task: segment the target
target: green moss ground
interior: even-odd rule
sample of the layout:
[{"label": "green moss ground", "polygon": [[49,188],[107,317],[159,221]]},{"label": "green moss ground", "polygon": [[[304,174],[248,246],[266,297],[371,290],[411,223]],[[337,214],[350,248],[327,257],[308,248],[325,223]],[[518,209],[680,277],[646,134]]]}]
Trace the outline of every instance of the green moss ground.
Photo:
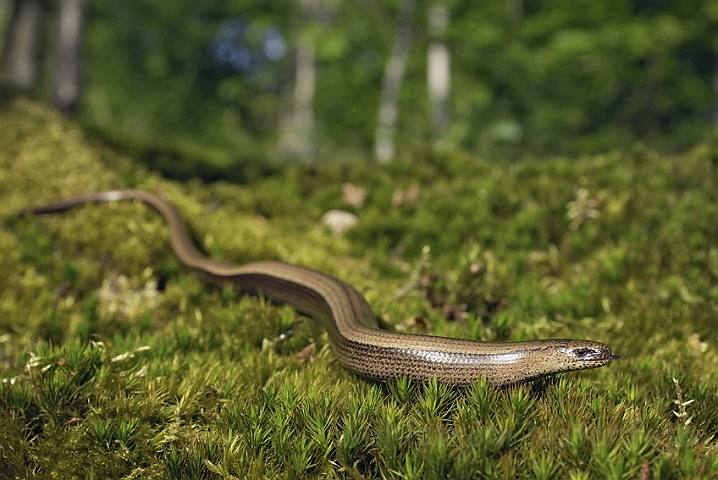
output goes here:
[{"label": "green moss ground", "polygon": [[[682,157],[662,158],[645,149],[588,158],[494,164],[456,152],[407,151],[405,160],[384,170],[347,164],[326,167],[296,167],[246,185],[168,181],[142,168],[43,108],[20,99],[0,111],[0,217],[7,217],[0,235],[0,478],[638,478],[649,467],[654,478],[718,478],[718,354],[716,350],[718,285],[718,188],[715,147],[705,145]],[[310,266],[347,280],[362,291],[385,326],[424,334],[427,322],[435,334],[496,341],[557,337],[591,338],[609,343],[623,358],[608,367],[504,389],[478,383],[460,391],[431,382],[423,386],[402,379],[389,385],[369,383],[348,373],[336,361],[321,330],[289,308],[206,286],[179,268],[168,247],[166,230],[158,215],[138,203],[89,206],[66,213],[29,219],[7,218],[15,209],[88,191],[122,186],[166,192],[183,212],[204,249],[214,257],[237,263],[261,259],[278,259]],[[319,226],[319,217],[330,208],[350,209],[359,215],[362,224],[344,239],[335,239]],[[341,184],[348,181],[369,191],[365,207],[350,208],[342,202]],[[418,186],[418,201],[392,206],[392,197]],[[313,341],[317,346],[311,361],[300,361],[297,354]],[[426,320],[408,328],[403,320],[415,317]],[[295,333],[288,341],[279,339],[289,328]]]}]

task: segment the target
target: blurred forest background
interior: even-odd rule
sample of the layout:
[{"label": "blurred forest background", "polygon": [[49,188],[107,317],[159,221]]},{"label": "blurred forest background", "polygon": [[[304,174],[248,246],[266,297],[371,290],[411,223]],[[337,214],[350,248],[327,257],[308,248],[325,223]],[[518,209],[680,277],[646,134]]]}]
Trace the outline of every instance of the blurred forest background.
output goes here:
[{"label": "blurred forest background", "polygon": [[683,150],[711,136],[718,117],[718,3],[714,0],[490,0],[486,1],[364,0],[216,0],[207,2],[151,0],[0,0],[0,43],[4,92],[23,92],[71,114],[85,127],[120,145],[158,148],[188,154],[221,168],[256,160],[344,161],[375,159],[386,162],[415,147],[432,143],[499,159],[533,156],[588,154],[626,148],[639,141],[663,151]]}]

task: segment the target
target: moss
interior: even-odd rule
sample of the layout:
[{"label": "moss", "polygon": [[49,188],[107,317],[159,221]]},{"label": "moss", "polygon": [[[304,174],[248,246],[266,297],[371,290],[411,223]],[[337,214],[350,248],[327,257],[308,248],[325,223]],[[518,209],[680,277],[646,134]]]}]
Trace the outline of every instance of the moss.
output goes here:
[{"label": "moss", "polygon": [[[644,149],[587,158],[530,160],[499,166],[458,152],[443,154],[417,150],[415,161],[380,169],[369,166],[294,167],[244,186],[222,183],[174,182],[158,176],[40,106],[19,99],[0,113],[0,214],[90,190],[130,186],[167,193],[183,212],[203,250],[214,257],[237,263],[260,259],[279,259],[310,266],[347,280],[364,293],[385,326],[420,333],[430,324],[432,333],[488,340],[515,340],[550,337],[591,338],[609,343],[624,359],[607,367],[499,390],[480,382],[462,390],[404,380],[377,385],[355,377],[337,363],[323,333],[311,321],[271,302],[209,287],[181,270],[168,248],[166,229],[156,214],[139,204],[96,205],[38,218],[8,218],[0,232],[0,365],[0,477],[274,478],[637,478],[648,467],[656,478],[715,478],[718,474],[718,402],[715,334],[718,270],[716,174],[709,146],[675,158],[660,157]],[[354,208],[362,223],[345,239],[333,238],[317,224],[324,210],[343,206],[340,184],[346,180],[368,189],[366,206]],[[419,189],[416,200],[391,201],[410,188]],[[310,360],[296,356],[311,342],[318,344]],[[424,319],[404,327],[405,318]]]}]

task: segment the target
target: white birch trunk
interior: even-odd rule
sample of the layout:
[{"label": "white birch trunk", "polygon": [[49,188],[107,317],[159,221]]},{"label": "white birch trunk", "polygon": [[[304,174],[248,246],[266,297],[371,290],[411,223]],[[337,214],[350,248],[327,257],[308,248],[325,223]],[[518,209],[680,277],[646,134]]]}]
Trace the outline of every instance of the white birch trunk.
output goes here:
[{"label": "white birch trunk", "polygon": [[508,25],[512,25],[520,23],[523,18],[524,12],[523,4],[523,0],[505,0],[505,12]]},{"label": "white birch trunk", "polygon": [[375,154],[379,163],[386,163],[394,159],[396,151],[394,139],[398,117],[398,104],[399,94],[405,71],[412,38],[412,19],[415,7],[415,0],[402,0],[397,21],[397,30],[391,53],[385,67],[377,126],[375,136]]},{"label": "white birch trunk", "polygon": [[[278,144],[278,151],[280,158],[291,158],[303,161],[311,160],[315,155],[315,127],[313,103],[314,103],[316,79],[316,69],[315,47],[312,40],[300,32],[294,50],[294,86],[288,108],[283,108],[280,114],[280,136]],[[309,22],[321,24],[326,11],[322,0],[297,0],[298,9],[296,13],[300,22]]]},{"label": "white birch trunk", "polygon": [[82,48],[82,35],[86,0],[61,0],[59,4],[58,23],[56,42],[55,73],[53,99],[56,108],[66,113],[73,111],[77,104],[80,95]]},{"label": "white birch trunk", "polygon": [[445,6],[436,5],[429,10],[429,34],[435,38],[429,45],[427,56],[427,89],[429,97],[431,115],[434,138],[439,138],[445,131],[449,122],[449,103],[451,76],[451,60],[449,50],[445,42],[441,39],[444,35],[449,23],[450,15]]},{"label": "white birch trunk", "polygon": [[14,0],[13,13],[6,39],[2,79],[4,84],[11,88],[26,90],[34,89],[38,81],[40,37],[41,31],[41,22],[43,11],[43,2],[39,0]]},{"label": "white birch trunk", "polygon": [[310,160],[314,155],[314,116],[313,105],[315,93],[316,75],[316,65],[314,45],[308,40],[300,39],[295,46],[295,80],[292,99],[292,105],[283,117],[280,126],[279,155],[300,160]]}]

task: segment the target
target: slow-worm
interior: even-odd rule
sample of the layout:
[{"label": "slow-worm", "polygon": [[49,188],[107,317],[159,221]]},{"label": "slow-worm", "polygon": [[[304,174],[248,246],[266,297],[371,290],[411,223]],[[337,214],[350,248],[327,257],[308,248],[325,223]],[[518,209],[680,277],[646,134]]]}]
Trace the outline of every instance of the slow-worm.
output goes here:
[{"label": "slow-worm", "polygon": [[603,366],[616,358],[607,345],[593,341],[566,339],[557,339],[514,342],[488,342],[392,332],[380,329],[369,305],[360,293],[347,283],[315,270],[276,261],[263,261],[242,265],[230,265],[210,259],[200,254],[192,243],[182,216],[169,202],[151,193],[135,190],[118,190],[86,194],[48,205],[31,207],[20,211],[18,215],[59,212],[84,203],[126,200],[139,200],[159,211],[168,223],[170,245],[183,266],[213,284],[231,283],[241,291],[263,295],[275,301],[291,305],[319,322],[326,331],[337,359],[348,369],[370,379],[385,380],[404,375],[422,382],[433,377],[448,384],[465,385],[483,377],[496,386],[526,381],[562,372]]}]

